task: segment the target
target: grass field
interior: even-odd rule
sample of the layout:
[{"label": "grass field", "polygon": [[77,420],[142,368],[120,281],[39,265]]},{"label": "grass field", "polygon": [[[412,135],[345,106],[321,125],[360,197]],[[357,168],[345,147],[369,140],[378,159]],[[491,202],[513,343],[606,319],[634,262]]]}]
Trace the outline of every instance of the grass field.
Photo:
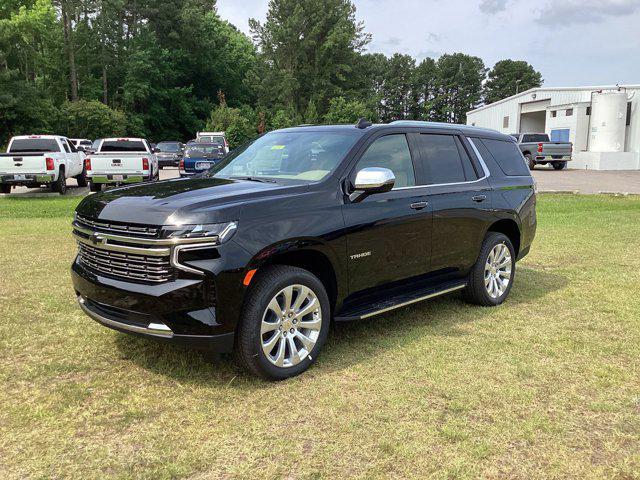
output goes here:
[{"label": "grass field", "polygon": [[520,263],[510,299],[501,307],[490,309],[468,306],[456,294],[363,322],[340,326],[332,332],[319,362],[306,374],[284,383],[265,383],[246,376],[227,360],[211,365],[201,354],[117,333],[95,324],[78,310],[68,272],[76,249],[70,235],[71,213],[79,198],[0,200],[0,479],[26,478],[330,478],[640,478],[640,197],[542,196],[539,202],[539,230],[531,254]]}]

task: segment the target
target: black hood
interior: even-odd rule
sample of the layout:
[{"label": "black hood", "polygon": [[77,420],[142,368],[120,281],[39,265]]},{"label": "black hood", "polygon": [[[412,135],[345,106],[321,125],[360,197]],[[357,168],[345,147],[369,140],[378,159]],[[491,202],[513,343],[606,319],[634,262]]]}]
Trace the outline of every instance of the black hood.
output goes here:
[{"label": "black hood", "polygon": [[78,213],[91,218],[149,225],[168,225],[182,223],[188,224],[225,222],[239,219],[240,209],[246,202],[278,195],[300,189],[306,190],[306,186],[285,186],[272,183],[264,183],[252,181],[203,177],[175,179],[148,184],[141,184],[111,190],[86,197],[77,208]]}]

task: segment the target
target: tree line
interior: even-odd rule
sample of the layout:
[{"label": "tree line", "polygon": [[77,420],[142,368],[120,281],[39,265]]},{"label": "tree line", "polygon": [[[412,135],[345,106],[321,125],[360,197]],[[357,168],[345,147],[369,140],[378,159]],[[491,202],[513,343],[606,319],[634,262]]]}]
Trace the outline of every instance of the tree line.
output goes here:
[{"label": "tree line", "polygon": [[489,70],[480,58],[459,52],[421,60],[399,53],[390,56],[366,51],[372,37],[358,20],[352,0],[270,0],[265,22],[250,20],[250,38],[217,14],[215,0],[5,0],[0,6],[0,145],[14,134],[53,132],[73,137],[94,138],[110,135],[144,136],[156,141],[171,139],[187,140],[203,128],[227,130],[233,146],[269,129],[305,123],[351,123],[362,117],[381,122],[409,119],[464,123],[466,111],[542,84],[541,74],[525,61],[502,60]]}]

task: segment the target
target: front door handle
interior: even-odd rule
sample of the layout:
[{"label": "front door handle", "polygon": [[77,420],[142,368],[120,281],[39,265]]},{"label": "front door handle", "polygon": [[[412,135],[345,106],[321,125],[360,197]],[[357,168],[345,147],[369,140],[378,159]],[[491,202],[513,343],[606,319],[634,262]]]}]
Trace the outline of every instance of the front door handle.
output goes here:
[{"label": "front door handle", "polygon": [[415,210],[419,210],[423,209],[428,206],[428,202],[424,201],[420,202],[412,203],[410,206],[410,207]]},{"label": "front door handle", "polygon": [[487,197],[486,195],[476,195],[478,196],[473,196],[472,199],[474,202],[478,202],[479,203],[484,201],[488,198]]}]

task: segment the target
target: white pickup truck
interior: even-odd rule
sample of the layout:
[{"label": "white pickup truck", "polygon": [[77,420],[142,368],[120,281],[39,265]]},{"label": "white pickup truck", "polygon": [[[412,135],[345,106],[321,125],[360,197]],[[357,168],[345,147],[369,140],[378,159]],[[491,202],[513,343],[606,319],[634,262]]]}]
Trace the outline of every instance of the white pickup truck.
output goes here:
[{"label": "white pickup truck", "polygon": [[83,187],[87,185],[87,181],[84,169],[84,153],[77,150],[73,144],[65,137],[53,135],[28,135],[12,137],[8,145],[7,153],[0,153],[0,193],[8,194],[13,186],[26,186],[30,188],[37,188],[43,185],[50,185],[52,190],[63,195],[66,191],[66,178],[76,178],[79,186]]},{"label": "white pickup truck", "polygon": [[115,185],[157,181],[159,177],[158,161],[156,155],[157,149],[151,147],[146,139],[139,138],[106,138],[100,140],[96,146],[96,150],[85,159],[85,168],[91,191],[96,192],[101,191],[103,185]]}]

